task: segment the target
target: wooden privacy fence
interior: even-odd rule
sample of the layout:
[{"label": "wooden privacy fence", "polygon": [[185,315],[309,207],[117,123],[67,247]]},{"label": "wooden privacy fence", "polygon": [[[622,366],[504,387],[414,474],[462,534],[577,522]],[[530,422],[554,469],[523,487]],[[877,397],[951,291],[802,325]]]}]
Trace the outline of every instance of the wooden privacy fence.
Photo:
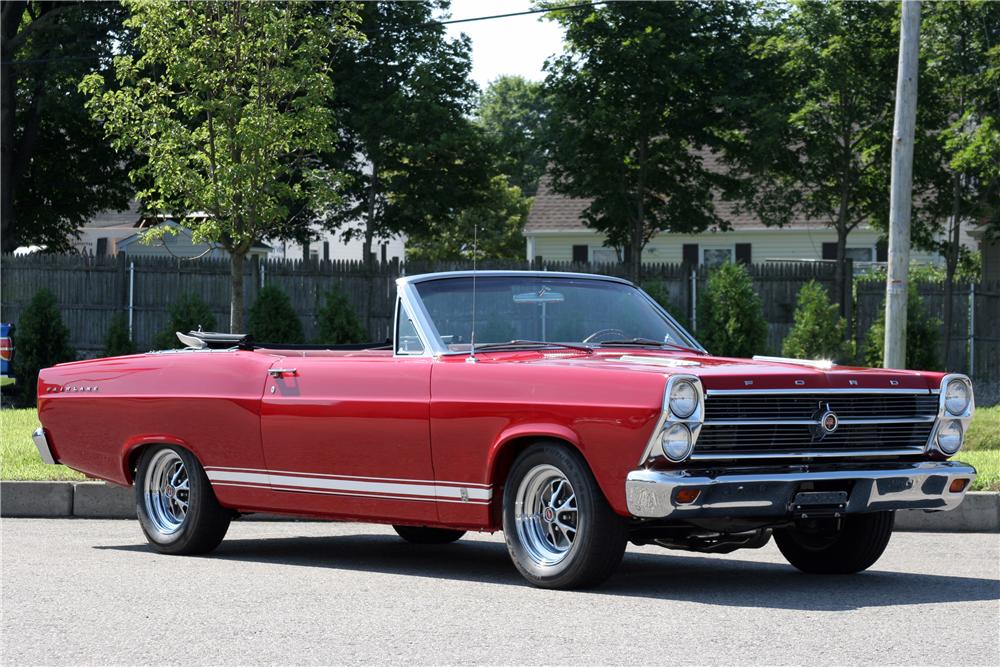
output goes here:
[{"label": "wooden privacy fence", "polygon": [[[132,337],[139,349],[151,349],[156,334],[168,326],[170,304],[185,292],[199,295],[213,312],[218,329],[225,330],[229,319],[229,261],[203,258],[195,261],[155,257],[92,257],[38,254],[19,257],[4,255],[0,261],[0,319],[16,324],[23,309],[40,288],[48,288],[55,294],[73,345],[83,357],[100,356],[112,317],[118,312],[130,317]],[[391,337],[396,278],[408,274],[472,269],[471,262],[405,263],[391,262],[367,267],[361,262],[270,260],[260,264],[248,263],[245,279],[245,300],[249,307],[263,284],[277,286],[289,296],[309,338],[316,336],[316,318],[327,291],[336,286],[344,294],[374,341]],[[1000,320],[1000,285],[956,285],[948,369],[969,372],[981,377],[1000,378],[1000,339],[992,324]],[[832,263],[814,262],[760,263],[749,268],[768,323],[768,348],[776,354],[793,323],[797,295],[803,284],[816,279],[834,294],[834,268]],[[708,270],[679,264],[644,265],[641,285],[664,295],[673,313],[697,331],[700,307],[707,286]],[[883,305],[884,283],[858,283],[856,301],[848,310],[854,336],[861,341]],[[626,276],[626,267],[620,264],[531,263],[533,262],[479,262],[478,269],[528,269],[563,270]],[[940,320],[943,315],[943,286],[932,283],[918,285],[928,310]]]}]

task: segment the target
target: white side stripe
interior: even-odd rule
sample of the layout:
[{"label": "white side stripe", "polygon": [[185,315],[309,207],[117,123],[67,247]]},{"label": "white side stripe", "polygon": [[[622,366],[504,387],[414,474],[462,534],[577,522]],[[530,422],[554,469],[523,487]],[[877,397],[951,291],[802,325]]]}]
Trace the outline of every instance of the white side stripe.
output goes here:
[{"label": "white side stripe", "polygon": [[419,481],[367,481],[356,478],[307,477],[293,474],[279,474],[271,472],[249,472],[208,468],[206,472],[209,480],[213,482],[268,486],[276,488],[324,490],[350,493],[359,495],[406,496],[429,499],[454,500],[470,502],[491,500],[492,490],[488,488],[449,486]]}]

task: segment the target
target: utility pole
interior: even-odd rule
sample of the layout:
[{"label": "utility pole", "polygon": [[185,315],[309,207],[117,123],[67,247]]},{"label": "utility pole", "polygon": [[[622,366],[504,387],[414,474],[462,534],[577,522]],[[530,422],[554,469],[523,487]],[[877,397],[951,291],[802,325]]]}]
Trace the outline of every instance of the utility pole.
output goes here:
[{"label": "utility pole", "polygon": [[885,312],[884,368],[904,368],[906,359],[907,303],[911,236],[912,178],[917,91],[920,17],[921,5],[920,0],[902,0],[902,12],[892,149],[888,259]]}]

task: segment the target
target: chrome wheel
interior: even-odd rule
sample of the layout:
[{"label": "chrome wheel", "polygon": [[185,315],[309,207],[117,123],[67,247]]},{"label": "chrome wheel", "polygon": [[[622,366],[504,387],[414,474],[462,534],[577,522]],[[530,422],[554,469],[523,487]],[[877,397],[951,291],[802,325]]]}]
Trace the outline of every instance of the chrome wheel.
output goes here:
[{"label": "chrome wheel", "polygon": [[190,500],[190,481],[188,472],[179,454],[171,449],[163,449],[155,454],[148,466],[144,480],[144,498],[146,513],[153,527],[158,532],[164,535],[170,535],[177,532],[183,526],[187,513]]},{"label": "chrome wheel", "polygon": [[542,464],[534,467],[524,476],[517,490],[515,498],[514,515],[518,537],[529,557],[539,565],[548,566],[556,565],[565,559],[572,550],[576,542],[579,523],[576,495],[567,477],[554,465]]}]

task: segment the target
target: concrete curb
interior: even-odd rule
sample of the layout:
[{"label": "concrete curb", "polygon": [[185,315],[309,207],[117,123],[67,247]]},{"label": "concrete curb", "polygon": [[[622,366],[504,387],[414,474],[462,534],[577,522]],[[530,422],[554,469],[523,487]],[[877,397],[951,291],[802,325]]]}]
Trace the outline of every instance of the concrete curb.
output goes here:
[{"label": "concrete curb", "polygon": [[[0,485],[0,517],[63,517],[136,519],[134,489],[97,482],[49,482],[3,481]],[[917,510],[899,511],[896,518],[896,529],[903,531],[950,532],[1000,532],[1000,492],[969,492],[961,505],[953,511],[929,513]],[[246,518],[263,520],[297,520],[293,518],[260,514]]]}]

